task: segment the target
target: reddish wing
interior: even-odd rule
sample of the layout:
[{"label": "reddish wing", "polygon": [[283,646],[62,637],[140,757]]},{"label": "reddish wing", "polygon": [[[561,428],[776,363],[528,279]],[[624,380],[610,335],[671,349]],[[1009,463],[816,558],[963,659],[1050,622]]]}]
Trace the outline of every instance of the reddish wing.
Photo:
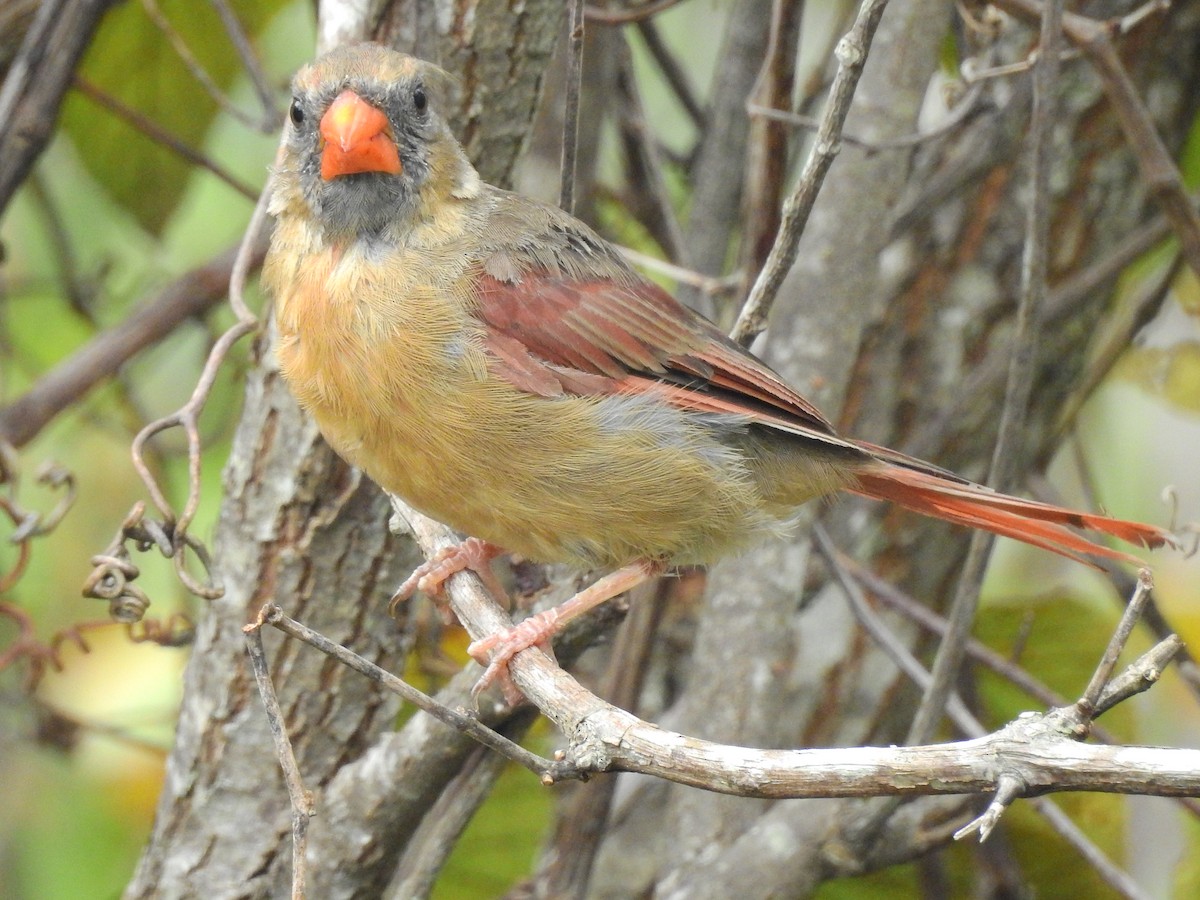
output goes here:
[{"label": "reddish wing", "polygon": [[620,282],[608,279],[574,281],[562,276],[525,272],[518,282],[501,281],[488,275],[479,275],[476,296],[479,315],[488,328],[487,340],[494,372],[519,388],[539,395],[655,392],[674,405],[699,411],[732,413],[812,437],[833,438],[833,428],[823,415],[770,369],[736,345],[708,321],[678,302],[658,286],[644,281]]},{"label": "reddish wing", "polygon": [[1086,554],[1137,562],[1133,557],[1078,536],[1063,526],[1095,529],[1150,548],[1171,542],[1169,536],[1157,527],[1078,512],[996,493],[937,467],[889,449],[837,437],[827,419],[767,367],[732,343],[711,324],[654,286],[643,282],[626,284],[600,279],[582,282],[528,273],[516,284],[481,275],[477,292],[478,312],[486,326],[492,371],[519,389],[544,396],[628,393],[653,393],[676,407],[700,412],[729,413],[812,440],[858,452],[875,463],[858,468],[854,491],[870,498],[888,500],[927,515],[1009,536],[1087,563]]}]

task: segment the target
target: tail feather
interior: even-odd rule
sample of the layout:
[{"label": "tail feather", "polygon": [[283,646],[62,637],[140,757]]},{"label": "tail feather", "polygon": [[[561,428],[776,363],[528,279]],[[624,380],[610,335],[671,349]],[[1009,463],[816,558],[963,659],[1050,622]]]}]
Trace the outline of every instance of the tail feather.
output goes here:
[{"label": "tail feather", "polygon": [[1086,556],[1090,555],[1141,564],[1137,557],[1102,545],[1069,530],[1068,526],[1110,534],[1132,544],[1153,548],[1173,543],[1167,532],[1154,526],[1071,510],[1036,501],[1012,497],[969,482],[952,481],[937,474],[883,460],[857,474],[857,484],[848,490],[870,498],[889,501],[913,511],[955,523],[986,530],[1055,552],[1066,557],[1094,565]]}]

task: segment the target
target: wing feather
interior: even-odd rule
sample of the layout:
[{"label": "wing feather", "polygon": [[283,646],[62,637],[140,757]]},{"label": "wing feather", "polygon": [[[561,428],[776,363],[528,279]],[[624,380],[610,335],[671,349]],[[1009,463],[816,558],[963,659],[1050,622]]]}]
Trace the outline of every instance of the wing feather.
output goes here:
[{"label": "wing feather", "polygon": [[476,311],[485,329],[493,372],[520,389],[543,395],[554,382],[565,393],[657,391],[669,403],[698,411],[725,412],[801,435],[841,444],[827,418],[764,364],[727,338],[716,326],[674,299],[657,285],[631,276],[627,281],[608,277],[582,281],[546,271],[525,271],[517,281],[499,280],[484,270],[476,276]]}]

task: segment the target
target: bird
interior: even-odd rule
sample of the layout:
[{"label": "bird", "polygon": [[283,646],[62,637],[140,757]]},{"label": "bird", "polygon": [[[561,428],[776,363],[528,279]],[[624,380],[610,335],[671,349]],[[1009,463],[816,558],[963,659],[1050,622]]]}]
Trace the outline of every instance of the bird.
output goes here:
[{"label": "bird", "polygon": [[841,435],[819,410],[756,356],[631,267],[616,248],[568,212],[483,182],[446,122],[451,77],[433,64],[369,42],[336,48],[298,71],[272,180],[273,233],[261,280],[274,300],[280,372],[334,450],[389,492],[469,537],[457,547],[425,563],[396,594],[437,593],[450,574],[468,567],[486,576],[492,558],[503,553],[609,573],[566,602],[471,644],[468,652],[487,669],[477,689],[499,679],[509,693],[508,661],[531,647],[541,647],[568,620],[660,573],[682,566],[708,565],[785,531],[805,502],[842,491],[882,500],[943,520],[1007,536],[1076,559],[1137,559],[1071,531],[1085,528],[1153,549],[1171,542],[1165,529],[1001,494],[899,452]]}]

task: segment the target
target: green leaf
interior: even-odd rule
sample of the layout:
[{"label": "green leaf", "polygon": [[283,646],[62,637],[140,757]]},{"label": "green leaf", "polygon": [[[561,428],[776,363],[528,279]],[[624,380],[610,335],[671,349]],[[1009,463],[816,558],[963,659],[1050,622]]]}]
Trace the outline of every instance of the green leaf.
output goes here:
[{"label": "green leaf", "polygon": [[[198,148],[216,113],[218,105],[192,73],[140,2],[116,5],[107,15],[83,62],[79,76],[190,147]],[[64,106],[62,129],[72,139],[91,174],[147,229],[157,234],[185,191],[191,164],[77,90],[72,92]],[[196,59],[216,84],[225,90],[241,70],[241,62],[212,5],[194,0],[160,0],[159,8]],[[236,0],[232,5],[246,33],[256,35],[287,0]]]}]

